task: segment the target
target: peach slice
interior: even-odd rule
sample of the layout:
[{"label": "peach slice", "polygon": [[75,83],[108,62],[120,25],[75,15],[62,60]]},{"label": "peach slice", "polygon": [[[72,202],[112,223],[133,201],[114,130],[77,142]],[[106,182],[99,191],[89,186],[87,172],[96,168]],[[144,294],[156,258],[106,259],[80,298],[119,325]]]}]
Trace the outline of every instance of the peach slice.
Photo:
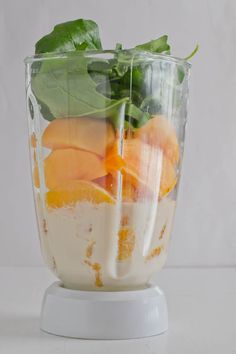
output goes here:
[{"label": "peach slice", "polygon": [[101,156],[105,155],[106,151],[113,143],[115,139],[115,133],[112,124],[103,119],[98,119],[82,117],[78,117],[76,118],[62,118],[53,120],[47,127],[44,132],[42,136],[42,146],[53,149],[66,148],[77,148],[92,152]]},{"label": "peach slice", "polygon": [[[158,187],[158,180],[160,180],[159,198],[161,198],[170,192],[175,186],[177,181],[175,169],[172,162],[163,154],[161,149],[143,142],[139,139],[125,139],[123,145],[123,164],[117,164],[118,159],[117,156],[118,153],[116,148],[110,150],[110,152],[107,157],[105,165],[111,171],[115,171],[116,167],[118,166],[117,170],[121,171],[123,175],[123,198],[136,200],[143,196],[151,196],[151,194],[155,193]],[[116,187],[116,181],[114,178],[114,172],[112,172],[113,179],[112,183],[110,176],[106,188],[112,185],[112,189],[109,190],[114,193],[114,187]]]},{"label": "peach slice", "polygon": [[46,193],[46,203],[48,207],[53,208],[59,208],[65,206],[72,206],[76,204],[76,202],[83,201],[87,201],[95,204],[104,203],[114,204],[115,200],[106,190],[100,187],[96,184],[92,182],[81,180],[71,180],[63,183],[59,186],[51,190]]},{"label": "peach slice", "polygon": [[[168,194],[175,186],[177,181],[175,169],[172,162],[164,155],[160,149],[150,145],[143,142],[138,139],[128,139],[124,141],[124,160],[127,167],[124,167],[124,171],[132,176],[132,183],[136,189],[142,191],[141,194],[145,193],[145,194],[156,191],[158,187],[158,179],[160,179],[159,198],[161,198]],[[144,186],[146,186],[146,192]]]},{"label": "peach slice", "polygon": [[115,191],[117,187],[117,179],[115,174],[112,174],[110,173],[105,176],[103,176],[93,180],[93,182],[97,184],[108,191],[110,193],[114,195],[115,195]]},{"label": "peach slice", "polygon": [[[129,170],[125,175],[123,185],[123,197],[124,201],[136,201],[142,199],[152,199],[158,187],[157,181],[155,182],[156,188],[153,182],[148,186],[147,182],[142,179],[136,174]],[[158,197],[163,198],[173,190],[177,182],[176,174],[172,164],[169,164],[168,161],[164,158],[162,167],[161,178],[159,188],[159,193]]]},{"label": "peach slice", "polygon": [[174,129],[169,122],[166,117],[160,115],[156,115],[140,128],[135,131],[135,137],[140,139],[145,142],[153,146],[161,148],[168,159],[174,164],[179,163],[179,146],[175,130]]},{"label": "peach slice", "polygon": [[164,197],[172,191],[176,185],[177,181],[177,178],[175,169],[173,165],[170,160],[169,160],[165,157],[163,157],[162,168],[162,172],[161,177],[159,194],[159,198],[163,198]]},{"label": "peach slice", "polygon": [[[69,149],[60,149],[52,151],[48,157],[43,161],[44,169],[45,181],[47,188],[52,189],[60,185],[64,182],[70,180],[76,179],[91,180],[101,177],[107,174],[106,170],[102,161],[98,156],[90,152],[77,149],[67,148]],[[38,170],[37,166],[35,166],[34,174],[34,178],[35,186],[38,187],[39,183]]]},{"label": "peach slice", "polygon": [[[123,171],[122,174],[123,178],[122,183],[122,200],[125,202],[132,202],[136,201],[142,196],[146,195],[148,191],[146,187],[146,186],[140,183],[137,189],[137,185],[136,178],[134,178],[129,174],[128,174]],[[109,174],[103,177],[93,180],[93,182],[104,188],[115,197],[118,197],[118,174],[116,173],[109,173]]]}]

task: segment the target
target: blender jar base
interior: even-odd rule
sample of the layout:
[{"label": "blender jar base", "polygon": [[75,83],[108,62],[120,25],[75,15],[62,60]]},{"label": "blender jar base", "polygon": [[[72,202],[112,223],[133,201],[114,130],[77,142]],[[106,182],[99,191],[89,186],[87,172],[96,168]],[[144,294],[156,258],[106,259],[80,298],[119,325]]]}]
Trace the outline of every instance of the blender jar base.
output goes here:
[{"label": "blender jar base", "polygon": [[166,300],[163,292],[156,285],[149,285],[145,289],[132,291],[106,292],[84,291],[66,289],[58,282],[51,285],[46,291],[43,302],[41,316],[41,329],[48,333],[68,337],[90,339],[127,339],[151,336],[160,334],[166,331],[168,327],[168,316]]}]

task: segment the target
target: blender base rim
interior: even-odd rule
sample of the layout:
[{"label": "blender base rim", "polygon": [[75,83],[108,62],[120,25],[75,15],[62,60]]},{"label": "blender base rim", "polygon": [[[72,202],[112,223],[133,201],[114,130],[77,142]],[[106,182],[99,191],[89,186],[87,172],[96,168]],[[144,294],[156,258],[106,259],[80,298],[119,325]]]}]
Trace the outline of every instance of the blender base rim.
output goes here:
[{"label": "blender base rim", "polygon": [[168,314],[166,301],[164,293],[158,286],[151,284],[147,288],[133,291],[105,292],[71,290],[62,287],[60,282],[54,282],[46,291],[42,305],[41,318],[41,330],[48,333],[65,337],[89,339],[126,339],[146,337],[160,334],[166,331],[168,327]]}]

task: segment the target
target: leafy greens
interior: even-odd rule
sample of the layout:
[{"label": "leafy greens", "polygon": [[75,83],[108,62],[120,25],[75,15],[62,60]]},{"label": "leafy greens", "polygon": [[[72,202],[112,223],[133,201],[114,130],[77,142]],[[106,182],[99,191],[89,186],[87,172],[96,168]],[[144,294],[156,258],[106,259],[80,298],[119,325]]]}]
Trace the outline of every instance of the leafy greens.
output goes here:
[{"label": "leafy greens", "polygon": [[42,38],[36,43],[35,48],[35,53],[38,54],[43,53],[58,52],[62,52],[82,50],[101,50],[102,48],[98,27],[95,22],[90,20],[78,19],[78,20],[66,22],[55,26],[52,32]]},{"label": "leafy greens", "polygon": [[[122,45],[117,43],[113,59],[104,59],[97,56],[87,56],[82,53],[88,50],[101,51],[102,47],[97,24],[90,20],[80,19],[56,25],[52,32],[38,41],[35,47],[35,53],[40,55],[53,52],[56,56],[46,58],[40,62],[34,62],[36,72],[32,77],[32,89],[41,109],[42,116],[48,121],[56,118],[88,116],[109,119],[115,127],[122,123],[121,117],[125,117],[124,126],[134,128],[141,126],[154,114],[161,113],[162,107],[159,98],[153,96],[152,92],[147,92],[145,81],[150,70],[150,65],[148,61],[143,60],[141,53],[144,52],[170,54],[170,46],[166,35],[159,38],[137,46],[132,50],[122,50]],[[181,66],[178,69],[176,87],[184,81],[185,72]],[[67,52],[66,58],[55,54]],[[191,56],[195,54],[197,47]]]}]

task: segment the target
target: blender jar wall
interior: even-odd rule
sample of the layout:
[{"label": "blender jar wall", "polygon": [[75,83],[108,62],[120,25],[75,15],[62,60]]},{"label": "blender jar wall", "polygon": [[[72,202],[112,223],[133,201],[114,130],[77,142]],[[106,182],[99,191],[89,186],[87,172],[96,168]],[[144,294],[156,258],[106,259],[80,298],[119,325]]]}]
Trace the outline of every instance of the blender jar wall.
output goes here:
[{"label": "blender jar wall", "polygon": [[176,201],[176,196],[183,150],[184,131],[186,119],[186,104],[188,92],[188,66],[186,62],[162,55],[155,55],[132,51],[94,53],[75,53],[45,56],[26,60],[27,107],[30,137],[33,184],[42,253],[48,266],[68,288],[92,290],[115,290],[136,289],[144,287],[153,273],[162,267],[166,258]]}]

